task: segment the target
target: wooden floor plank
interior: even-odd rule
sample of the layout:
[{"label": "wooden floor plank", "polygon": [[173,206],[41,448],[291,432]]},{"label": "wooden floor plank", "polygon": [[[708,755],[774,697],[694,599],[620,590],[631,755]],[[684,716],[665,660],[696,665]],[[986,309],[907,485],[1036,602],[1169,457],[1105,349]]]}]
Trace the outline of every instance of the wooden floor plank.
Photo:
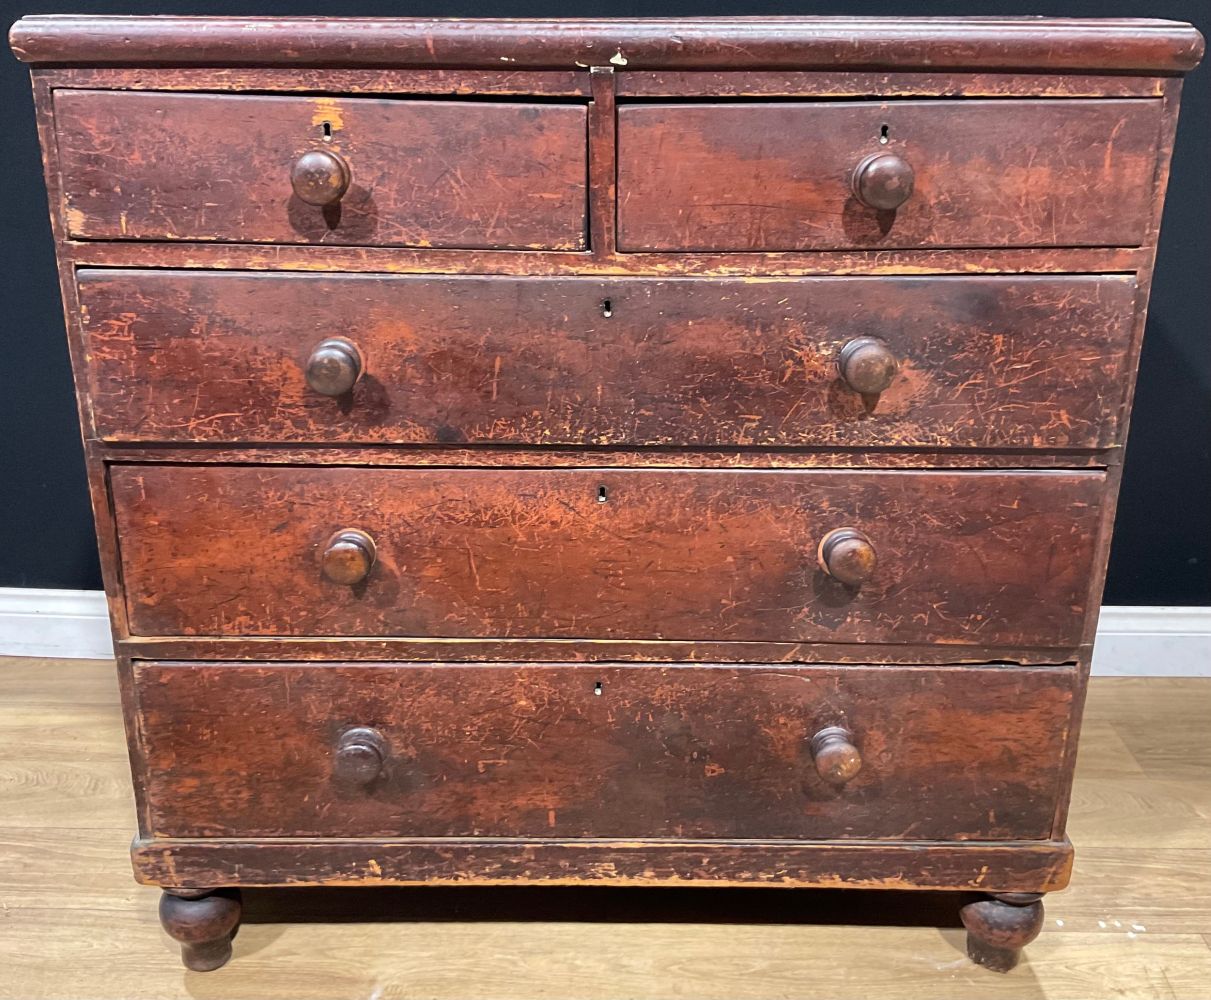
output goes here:
[{"label": "wooden floor plank", "polygon": [[1211,781],[1194,778],[1178,779],[1138,776],[1119,778],[1083,778],[1077,777],[1072,791],[1072,807],[1067,829],[1068,835],[1078,849],[1094,847],[1211,849]]},{"label": "wooden floor plank", "polygon": [[[1077,760],[1078,781],[1088,778],[1114,778],[1143,776],[1143,770],[1111,720],[1091,715],[1082,724],[1080,747]],[[1096,748],[1096,753],[1086,751],[1090,748]]]},{"label": "wooden floor plank", "polygon": [[279,890],[249,894],[232,964],[214,974],[185,973],[156,919],[157,890],[133,884],[127,855],[134,819],[113,663],[9,659],[0,667],[0,1000],[215,1000],[253,997],[299,1000],[340,997],[529,1000],[788,998],[1090,1000],[1108,997],[1208,1000],[1211,980],[1211,791],[1205,768],[1211,681],[1104,678],[1092,682],[1070,825],[1078,856],[1071,889],[1048,898],[1046,928],[1015,972],[1000,977],[968,964],[951,897],[945,894],[599,890]]},{"label": "wooden floor plank", "polygon": [[1104,719],[1110,722],[1146,776],[1168,780],[1197,779],[1211,770],[1211,739],[1207,738],[1208,721],[1211,717],[1211,685],[1206,678],[1115,678],[1113,683],[1097,682],[1091,689],[1088,712],[1096,719]]},{"label": "wooden floor plank", "polygon": [[[113,660],[60,660],[45,658],[0,656],[0,704],[8,707],[23,703],[72,706],[99,705],[113,710],[117,706],[118,688],[116,669]],[[0,727],[4,722],[4,716],[0,713]]]},{"label": "wooden floor plank", "polygon": [[[71,830],[105,828],[133,833],[134,809],[129,789],[130,781],[127,762],[108,755],[102,760],[28,758],[4,759],[0,755],[0,786],[4,802],[0,810],[0,828],[40,826],[59,835]],[[0,729],[0,743],[4,733]]]},{"label": "wooden floor plank", "polygon": [[1211,850],[1189,850],[1082,847],[1077,851],[1071,888],[1046,898],[1049,925],[1062,918],[1064,931],[1161,933],[1165,934],[1202,933],[1211,929]]},{"label": "wooden floor plank", "polygon": [[[417,997],[450,998],[490,997],[505,1000],[692,997],[701,1000],[815,996],[879,1000],[924,995],[939,998],[1046,998],[1157,997],[1206,1000],[1205,984],[1211,980],[1211,953],[1201,935],[1046,934],[1031,946],[1021,966],[1005,977],[971,966],[962,953],[963,933],[958,929],[672,924],[505,923],[488,921],[398,924],[253,924],[241,928],[231,965],[204,976],[177,969],[175,949],[158,932],[151,908],[127,913],[89,908],[76,911],[68,925],[61,909],[28,907],[18,928],[0,939],[0,966],[10,971],[9,987],[0,984],[0,997],[74,998],[78,997],[183,998]],[[61,958],[50,964],[40,957],[49,952]]]}]

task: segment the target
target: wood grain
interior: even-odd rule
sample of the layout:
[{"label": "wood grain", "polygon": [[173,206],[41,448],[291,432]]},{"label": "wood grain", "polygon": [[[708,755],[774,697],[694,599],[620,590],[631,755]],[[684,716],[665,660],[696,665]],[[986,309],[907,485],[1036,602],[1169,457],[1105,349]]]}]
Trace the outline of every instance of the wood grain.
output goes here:
[{"label": "wood grain", "polygon": [[[388,635],[515,638],[714,639],[748,641],[964,642],[1034,646],[1071,644],[1080,632],[1102,473],[984,473],[575,470],[371,469],[146,465],[112,467],[111,475],[132,633],[146,635]],[[816,547],[829,529],[856,526],[873,538],[879,560],[875,575],[859,588],[847,587],[821,572]],[[377,545],[377,562],[367,581],[352,588],[326,582],[320,572],[320,552],[335,530],[365,530]]]},{"label": "wood grain", "polygon": [[[783,69],[742,73],[702,70],[671,70],[631,71],[618,75],[618,98],[775,98],[798,97],[823,98],[862,98],[876,93],[884,98],[933,97],[967,98],[1000,97],[1068,98],[1073,97],[1161,97],[1165,82],[1162,78],[1119,75],[1115,76],[1071,73],[1051,75],[1002,72],[956,73],[917,71],[857,72]],[[125,85],[140,78],[139,73],[112,69],[70,70],[70,79],[98,79],[121,81]]]},{"label": "wood grain", "polygon": [[[938,841],[1047,839],[1050,831],[1075,669],[726,666],[309,665],[171,664],[138,665],[139,735],[145,757],[153,837],[576,837]],[[350,785],[333,768],[338,735],[352,727],[372,727],[385,743],[383,770],[370,783]],[[861,753],[862,768],[842,789],[825,783],[812,764],[811,736],[828,726],[845,726]]]},{"label": "wood grain", "polygon": [[137,879],[159,885],[209,886],[219,883],[258,887],[417,886],[575,887],[586,883],[597,887],[856,888],[887,891],[944,889],[971,892],[993,889],[1052,891],[1067,886],[1073,851],[1068,841],[976,842],[923,842],[741,841],[728,844],[682,841],[463,839],[267,839],[249,840],[196,838],[135,840],[131,853]]},{"label": "wood grain", "polygon": [[1010,248],[968,249],[959,257],[951,250],[929,249],[779,252],[691,253],[610,253],[596,244],[588,252],[525,250],[462,250],[455,254],[441,249],[272,244],[216,244],[163,241],[129,241],[95,242],[65,239],[59,246],[66,259],[81,266],[198,268],[230,270],[426,274],[498,274],[572,276],[701,276],[732,277],[863,274],[867,275],[1089,273],[1133,272],[1146,262],[1150,251],[1139,248]]},{"label": "wood grain", "polygon": [[[343,69],[250,67],[177,66],[167,73],[162,68],[76,65],[34,70],[51,81],[54,89],[105,89],[109,90],[301,92],[340,95],[443,96],[586,97],[590,94],[587,69],[531,71],[497,67],[475,71],[426,68],[391,69],[347,67]],[[1075,77],[1072,87],[1096,87],[1100,93],[1117,88],[1134,95],[1148,94],[1148,85],[1133,77],[1101,77],[1095,85],[1083,77]],[[1152,82],[1154,90],[1160,81]]]},{"label": "wood grain", "polygon": [[[924,101],[623,106],[618,121],[619,247],[625,251],[680,250],[757,251],[860,248],[1139,245],[1146,232],[1161,113],[1160,100]],[[851,173],[863,158],[872,153],[900,154],[916,173],[915,192],[899,210],[881,213],[858,204],[850,188]]]},{"label": "wood grain", "polygon": [[631,663],[781,663],[890,664],[985,665],[992,663],[1043,666],[1079,661],[1088,651],[1084,648],[993,646],[977,642],[946,644],[813,642],[684,642],[664,640],[546,639],[455,639],[391,637],[370,638],[298,637],[134,637],[117,640],[117,650],[136,659],[230,659],[239,657],[254,660],[330,661],[335,654],[345,661],[462,662],[606,663],[623,661]]},{"label": "wood grain", "polygon": [[[88,239],[172,240],[439,247],[583,249],[586,225],[585,162],[586,113],[583,106],[390,100],[334,97],[232,96],[67,90],[56,92],[54,110],[63,187],[62,206],[70,236]],[[314,149],[338,153],[348,162],[353,182],[337,206],[321,208],[303,203],[290,189],[291,166],[299,156]],[[138,135],[138,144],[121,141],[126,135]]]},{"label": "wood grain", "polygon": [[837,449],[769,448],[741,446],[710,449],[685,449],[674,446],[631,448],[507,445],[477,446],[383,445],[255,445],[117,442],[85,441],[85,448],[112,463],[234,464],[411,467],[460,466],[479,468],[535,467],[542,468],[755,469],[827,469],[868,470],[877,469],[1026,470],[1035,468],[1059,470],[1115,468],[1122,464],[1124,449],[1121,444],[1101,451],[1057,449]]},{"label": "wood grain", "polygon": [[[930,447],[999,448],[1099,448],[1115,442],[1135,291],[1131,277],[869,277],[747,280],[273,275],[84,269],[77,274],[89,353],[89,389],[99,435],[111,441],[591,445]],[[310,351],[334,334],[353,342],[367,366],[352,393],[331,398],[311,389],[304,378]],[[897,361],[897,377],[879,396],[862,396],[839,379],[837,362],[844,344],[861,336],[878,336]]]},{"label": "wood grain", "polygon": [[463,21],[456,19],[133,17],[61,15],[36,15],[23,18],[10,31],[10,44],[18,58],[31,63],[260,65],[313,66],[427,66],[500,68],[503,52],[513,67],[629,66],[632,70],[660,67],[916,68],[1069,70],[1177,72],[1194,68],[1203,53],[1203,37],[1190,24],[1152,19],[746,17]]}]

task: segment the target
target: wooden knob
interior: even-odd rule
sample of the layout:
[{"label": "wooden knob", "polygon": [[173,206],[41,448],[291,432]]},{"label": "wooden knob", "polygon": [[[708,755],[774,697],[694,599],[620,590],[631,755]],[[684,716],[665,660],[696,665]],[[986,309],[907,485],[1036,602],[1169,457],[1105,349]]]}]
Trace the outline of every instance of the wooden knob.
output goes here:
[{"label": "wooden knob", "polygon": [[854,170],[851,180],[852,193],[861,203],[874,210],[894,210],[904,204],[913,192],[915,175],[911,166],[899,156],[888,153],[874,153],[862,160]]},{"label": "wooden knob", "polygon": [[813,735],[810,746],[816,769],[822,779],[834,785],[843,785],[850,781],[860,772],[862,765],[861,754],[853,744],[853,735],[842,727],[828,727]]},{"label": "wooden knob", "polygon": [[312,150],[305,153],[296,160],[291,172],[291,182],[295,195],[305,203],[319,207],[324,207],[337,203],[347,191],[351,181],[351,172],[345,160],[335,152],[324,150]]},{"label": "wooden knob", "polygon": [[876,337],[865,336],[852,339],[846,343],[838,356],[838,367],[841,377],[852,390],[863,395],[877,395],[890,388],[898,369],[898,362],[886,342]]},{"label": "wooden knob", "polygon": [[372,538],[364,532],[356,529],[344,529],[337,532],[328,540],[322,555],[322,572],[327,579],[334,583],[351,586],[361,582],[367,578],[375,562],[376,548]]},{"label": "wooden knob", "polygon": [[307,362],[305,376],[308,386],[317,392],[334,398],[350,392],[363,373],[363,359],[357,347],[345,338],[335,337],[321,341],[312,351]]},{"label": "wooden knob", "polygon": [[333,771],[335,778],[348,784],[368,785],[378,778],[382,773],[388,752],[386,741],[376,729],[365,727],[357,727],[344,731],[339,738],[334,754]]},{"label": "wooden knob", "polygon": [[844,527],[832,530],[821,540],[818,550],[819,565],[828,575],[849,586],[856,586],[873,576],[877,561],[876,551],[869,537],[856,528]]}]

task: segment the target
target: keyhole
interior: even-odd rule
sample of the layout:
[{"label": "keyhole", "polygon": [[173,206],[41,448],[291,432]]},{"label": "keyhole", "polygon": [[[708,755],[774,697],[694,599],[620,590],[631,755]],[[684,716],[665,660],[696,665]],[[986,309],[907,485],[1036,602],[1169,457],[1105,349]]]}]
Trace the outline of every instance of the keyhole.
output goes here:
[{"label": "keyhole", "polygon": [[603,692],[603,687],[602,682],[598,681],[594,683],[594,690],[593,692],[595,696],[601,696]]},{"label": "keyhole", "polygon": [[322,121],[322,133],[324,141],[330,141],[332,137],[332,126],[330,121]]},{"label": "keyhole", "polygon": [[607,488],[603,485],[598,487],[597,496],[597,503],[606,503],[608,500]]},{"label": "keyhole", "polygon": [[883,124],[880,130],[880,138],[879,140],[880,144],[887,144],[889,141],[889,125]]},{"label": "keyhole", "polygon": [[607,298],[602,301],[601,306],[601,310],[603,317],[610,318],[613,313],[612,304],[611,300]]}]

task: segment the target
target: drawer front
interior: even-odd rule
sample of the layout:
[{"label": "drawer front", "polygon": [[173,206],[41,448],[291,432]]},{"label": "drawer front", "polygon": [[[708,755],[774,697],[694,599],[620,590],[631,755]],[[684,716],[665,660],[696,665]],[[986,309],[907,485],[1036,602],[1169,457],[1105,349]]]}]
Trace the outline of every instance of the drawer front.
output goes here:
[{"label": "drawer front", "polygon": [[54,111],[67,229],[76,238],[435,247],[581,249],[586,245],[586,112],[584,107],[353,98],[240,96],[60,90],[55,94]]},{"label": "drawer front", "polygon": [[[139,732],[154,837],[371,836],[431,837],[502,836],[952,840],[1045,838],[1050,836],[1062,755],[1068,734],[1074,677],[1072,668],[771,667],[569,665],[138,664]],[[813,756],[813,736],[830,727],[844,731],[816,744],[825,756]]]},{"label": "drawer front", "polygon": [[[131,630],[136,634],[393,636],[781,641],[975,642],[984,645],[1072,648],[1080,638],[1104,477],[1103,473],[878,472],[820,471],[303,468],[157,465],[113,467],[110,472]],[[866,533],[828,551],[833,571],[851,582],[843,583],[820,570],[821,544],[843,527]]]},{"label": "drawer front", "polygon": [[[623,250],[775,251],[865,248],[1139,245],[1146,235],[1162,105],[1156,100],[869,101],[865,102],[632,106],[620,108],[618,131],[619,244]],[[895,209],[877,207],[898,201],[911,188],[906,200]]]},{"label": "drawer front", "polygon": [[[1135,294],[1135,279],[1126,276],[830,277],[795,279],[627,279],[244,274],[84,270],[78,280],[89,349],[90,394],[99,435],[115,441],[362,442],[559,445],[854,446],[1021,448],[1106,446],[1116,439]],[[895,366],[877,395],[849,370],[850,384],[837,364],[848,346],[874,338]],[[340,386],[308,384],[322,345],[336,336],[347,338],[359,357]]]}]

